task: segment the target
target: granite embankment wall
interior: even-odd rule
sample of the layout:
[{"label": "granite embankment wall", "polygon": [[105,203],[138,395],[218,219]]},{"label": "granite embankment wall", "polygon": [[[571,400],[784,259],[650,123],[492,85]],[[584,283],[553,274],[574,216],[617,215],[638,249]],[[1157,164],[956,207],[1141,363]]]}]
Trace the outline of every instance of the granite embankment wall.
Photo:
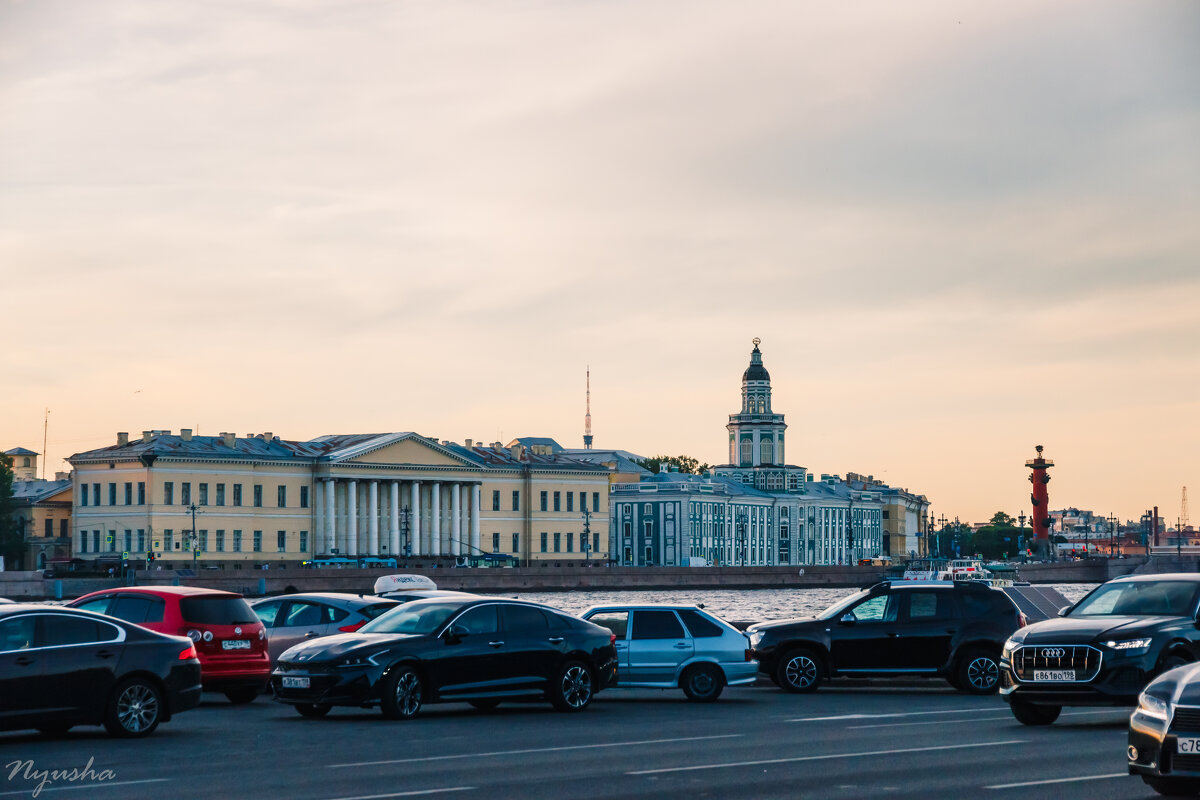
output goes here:
[{"label": "granite embankment wall", "polygon": [[[863,586],[884,575],[878,567],[824,566],[793,567],[629,568],[548,564],[544,566],[507,569],[371,569],[323,570],[301,569],[203,571],[195,576],[181,577],[170,571],[138,572],[132,579],[139,585],[183,584],[232,591],[253,596],[291,591],[315,591],[370,592],[377,576],[401,572],[429,575],[442,589],[489,592],[665,589],[730,589],[848,587]],[[1033,583],[1099,583],[1143,566],[1145,559],[1095,559],[1049,564],[1027,564],[1020,567],[1020,577]],[[0,573],[0,596],[16,599],[68,598],[120,584],[107,578],[79,578],[45,579],[38,572]],[[1196,559],[1192,559],[1187,571],[1197,571]],[[1170,565],[1177,570],[1188,565]]]}]

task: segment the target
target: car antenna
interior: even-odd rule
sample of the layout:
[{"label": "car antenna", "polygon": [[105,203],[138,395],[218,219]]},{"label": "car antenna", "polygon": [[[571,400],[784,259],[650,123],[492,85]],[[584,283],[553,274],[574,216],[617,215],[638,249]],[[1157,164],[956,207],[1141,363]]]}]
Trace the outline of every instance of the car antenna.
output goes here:
[{"label": "car antenna", "polygon": [[704,607],[706,606],[702,603],[701,603],[697,605],[697,608],[702,609],[706,608]]}]

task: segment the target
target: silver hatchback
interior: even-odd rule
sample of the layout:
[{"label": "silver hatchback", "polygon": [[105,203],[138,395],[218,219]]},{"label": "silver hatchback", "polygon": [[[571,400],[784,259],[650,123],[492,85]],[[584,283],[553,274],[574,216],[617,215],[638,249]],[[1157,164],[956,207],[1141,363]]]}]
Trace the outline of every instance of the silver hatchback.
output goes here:
[{"label": "silver hatchback", "polygon": [[755,683],[758,666],[757,661],[751,659],[749,641],[746,635],[725,621],[694,606],[654,605],[632,606],[597,606],[584,611],[582,618],[613,631],[618,658],[618,673],[615,688],[681,688],[691,701],[714,702],[726,687]]},{"label": "silver hatchback", "polygon": [[252,602],[251,607],[266,629],[271,665],[275,663],[281,653],[292,646],[316,637],[355,631],[376,617],[400,605],[398,600],[346,593],[318,592],[285,595],[266,598]]}]

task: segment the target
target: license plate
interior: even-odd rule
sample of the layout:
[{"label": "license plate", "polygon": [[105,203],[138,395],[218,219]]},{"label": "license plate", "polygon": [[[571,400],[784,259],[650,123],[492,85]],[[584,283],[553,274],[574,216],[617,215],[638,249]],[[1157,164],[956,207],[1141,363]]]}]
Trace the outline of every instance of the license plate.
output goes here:
[{"label": "license plate", "polygon": [[1076,672],[1073,670],[1035,670],[1033,677],[1034,681],[1076,681]]},{"label": "license plate", "polygon": [[1177,745],[1177,752],[1181,754],[1193,754],[1200,753],[1200,738],[1178,738],[1176,743]]},{"label": "license plate", "polygon": [[231,650],[250,649],[251,644],[249,640],[224,640],[221,647],[225,650]]},{"label": "license plate", "polygon": [[283,688],[310,688],[310,678],[306,677],[286,677],[282,677],[282,684]]}]

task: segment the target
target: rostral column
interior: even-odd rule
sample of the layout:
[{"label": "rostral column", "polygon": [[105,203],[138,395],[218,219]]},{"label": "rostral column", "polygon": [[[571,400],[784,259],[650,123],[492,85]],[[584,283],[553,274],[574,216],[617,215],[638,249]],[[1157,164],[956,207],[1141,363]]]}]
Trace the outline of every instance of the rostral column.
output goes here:
[{"label": "rostral column", "polygon": [[1032,470],[1029,477],[1032,487],[1031,499],[1032,507],[1031,519],[1037,553],[1043,558],[1049,553],[1049,531],[1052,520],[1049,515],[1048,494],[1047,484],[1051,480],[1047,470],[1054,465],[1053,461],[1043,457],[1043,445],[1036,445],[1037,458],[1025,461],[1026,466]]}]

